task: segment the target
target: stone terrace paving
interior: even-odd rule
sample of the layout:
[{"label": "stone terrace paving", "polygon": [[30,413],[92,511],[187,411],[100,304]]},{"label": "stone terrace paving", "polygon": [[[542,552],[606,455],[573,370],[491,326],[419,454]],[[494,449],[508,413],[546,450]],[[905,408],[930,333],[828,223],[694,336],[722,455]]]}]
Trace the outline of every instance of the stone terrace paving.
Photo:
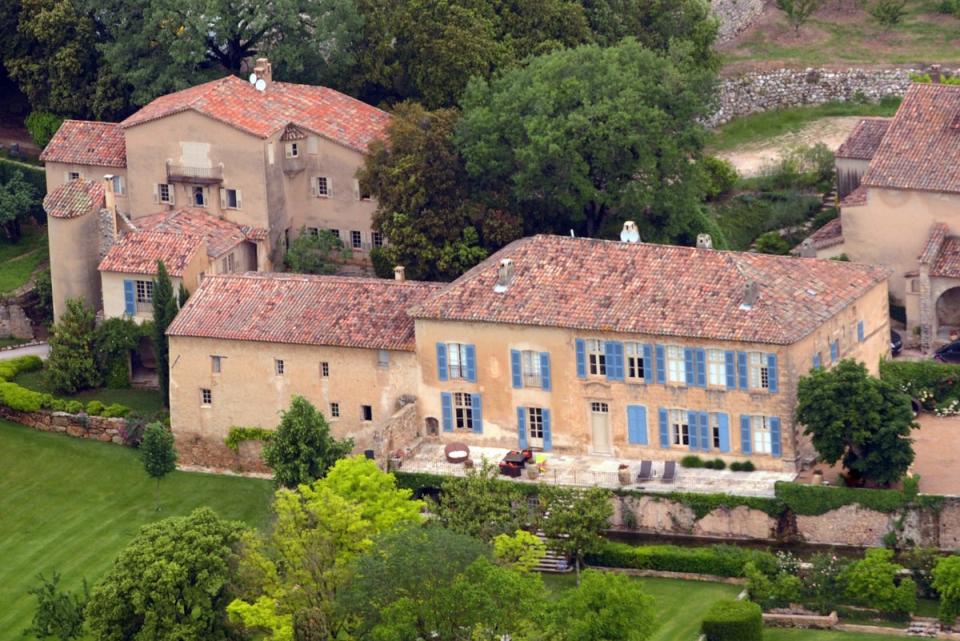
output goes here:
[{"label": "stone terrace paving", "polygon": [[[676,492],[723,493],[740,496],[774,497],[774,484],[778,481],[793,481],[796,477],[795,473],[759,471],[749,472],[732,472],[728,470],[689,469],[678,466],[674,483],[662,483],[659,479],[665,462],[655,460],[653,466],[654,480],[640,484],[620,485],[618,478],[618,468],[622,462],[631,466],[631,478],[636,479],[640,466],[640,460],[625,460],[611,457],[584,455],[566,455],[537,452],[546,458],[545,470],[536,480],[528,479],[525,472],[516,481],[532,483],[544,483],[575,486],[594,486],[640,490],[647,492]],[[466,474],[465,465],[446,462],[443,443],[422,443],[414,453],[403,459],[400,471],[462,476]],[[496,465],[509,450],[505,448],[479,447],[470,446],[470,457],[478,467],[484,459]]]}]

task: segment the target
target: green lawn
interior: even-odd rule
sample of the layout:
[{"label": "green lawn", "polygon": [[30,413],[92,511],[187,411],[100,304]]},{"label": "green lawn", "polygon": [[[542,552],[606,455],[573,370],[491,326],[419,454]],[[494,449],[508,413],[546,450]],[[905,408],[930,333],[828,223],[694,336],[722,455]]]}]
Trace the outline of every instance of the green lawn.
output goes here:
[{"label": "green lawn", "polygon": [[900,102],[899,98],[885,98],[879,104],[867,103],[846,103],[834,102],[817,106],[789,108],[764,112],[737,118],[721,126],[712,132],[708,141],[708,150],[713,151],[724,151],[752,143],[765,141],[778,136],[799,131],[812,122],[825,117],[848,116],[893,116]]},{"label": "green lawn", "polygon": [[161,483],[162,512],[154,512],[154,485],[143,471],[135,451],[115,445],[71,438],[64,435],[38,432],[0,420],[0,605],[0,638],[17,639],[32,617],[35,600],[26,594],[37,573],[60,570],[65,588],[78,589],[84,576],[91,584],[100,578],[123,547],[144,523],[169,516],[184,514],[199,506],[210,506],[224,517],[241,520],[252,526],[262,527],[268,520],[272,484],[268,481],[235,477],[175,472]]},{"label": "green lawn", "polygon": [[117,403],[127,406],[137,413],[148,417],[153,416],[164,411],[159,390],[141,389],[105,389],[87,390],[71,395],[60,394],[52,390],[46,382],[43,370],[22,373],[15,378],[15,382],[29,389],[41,392],[50,393],[59,398],[77,400],[86,403],[93,400],[98,400],[105,405]]},{"label": "green lawn", "polygon": [[5,240],[0,239],[0,294],[10,292],[25,284],[40,264],[48,259],[48,245],[45,230],[32,228],[24,228],[20,241],[16,243],[10,243]]},{"label": "green lawn", "polygon": [[891,641],[895,639],[905,639],[902,635],[884,635],[864,634],[822,630],[811,630],[776,628],[764,628],[764,641]]}]

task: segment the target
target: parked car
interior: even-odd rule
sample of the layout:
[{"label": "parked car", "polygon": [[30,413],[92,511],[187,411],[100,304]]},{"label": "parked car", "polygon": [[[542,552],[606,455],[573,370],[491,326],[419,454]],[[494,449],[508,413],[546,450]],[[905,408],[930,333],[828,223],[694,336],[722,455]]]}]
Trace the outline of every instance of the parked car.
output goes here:
[{"label": "parked car", "polygon": [[893,356],[899,355],[902,349],[902,339],[899,333],[895,330],[891,330],[891,352]]},{"label": "parked car", "polygon": [[960,363],[960,341],[956,341],[941,347],[935,351],[933,358],[939,362],[950,363]]}]

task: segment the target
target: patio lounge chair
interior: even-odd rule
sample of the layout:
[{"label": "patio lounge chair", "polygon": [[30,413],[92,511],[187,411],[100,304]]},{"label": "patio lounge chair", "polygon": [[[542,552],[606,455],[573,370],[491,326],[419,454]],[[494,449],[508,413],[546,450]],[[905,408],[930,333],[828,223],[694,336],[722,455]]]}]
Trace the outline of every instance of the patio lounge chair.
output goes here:
[{"label": "patio lounge chair", "polygon": [[651,481],[653,477],[652,472],[652,461],[645,460],[641,462],[640,470],[637,478],[637,482],[640,483]]},{"label": "patio lounge chair", "polygon": [[676,476],[676,461],[667,461],[664,466],[664,470],[661,478],[661,482],[666,483],[674,483]]}]

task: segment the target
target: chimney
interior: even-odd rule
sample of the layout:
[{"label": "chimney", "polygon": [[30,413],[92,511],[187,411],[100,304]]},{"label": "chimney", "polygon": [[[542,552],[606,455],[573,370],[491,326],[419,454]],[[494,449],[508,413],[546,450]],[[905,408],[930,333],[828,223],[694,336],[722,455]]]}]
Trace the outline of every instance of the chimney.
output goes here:
[{"label": "chimney", "polygon": [[636,243],[640,242],[640,236],[638,228],[634,221],[625,221],[620,236],[622,242],[629,243]]},{"label": "chimney", "polygon": [[941,64],[933,64],[930,68],[930,73],[929,73],[932,83],[941,83]]},{"label": "chimney", "polygon": [[751,280],[744,283],[743,300],[740,309],[745,310],[749,310],[756,304],[758,297],[758,286],[756,281]]},{"label": "chimney", "polygon": [[104,204],[105,202],[104,208],[112,212],[116,212],[116,203],[115,194],[113,190],[113,181],[114,175],[108,174],[103,176]]},{"label": "chimney", "polygon": [[514,275],[514,265],[512,260],[508,258],[501,260],[498,269],[498,277],[497,282],[494,288],[494,292],[499,293],[505,292],[510,284]]},{"label": "chimney", "polygon": [[394,279],[397,281],[405,281],[405,267],[399,265],[394,267]]},{"label": "chimney", "polygon": [[710,234],[702,233],[697,235],[697,248],[704,249],[713,249],[712,238]]},{"label": "chimney", "polygon": [[817,258],[817,251],[811,239],[807,238],[808,239],[803,240],[800,246],[800,250],[799,255],[804,258]]},{"label": "chimney", "polygon": [[268,87],[272,81],[272,68],[271,64],[267,58],[257,58],[254,68],[254,72],[258,79],[262,79]]}]

